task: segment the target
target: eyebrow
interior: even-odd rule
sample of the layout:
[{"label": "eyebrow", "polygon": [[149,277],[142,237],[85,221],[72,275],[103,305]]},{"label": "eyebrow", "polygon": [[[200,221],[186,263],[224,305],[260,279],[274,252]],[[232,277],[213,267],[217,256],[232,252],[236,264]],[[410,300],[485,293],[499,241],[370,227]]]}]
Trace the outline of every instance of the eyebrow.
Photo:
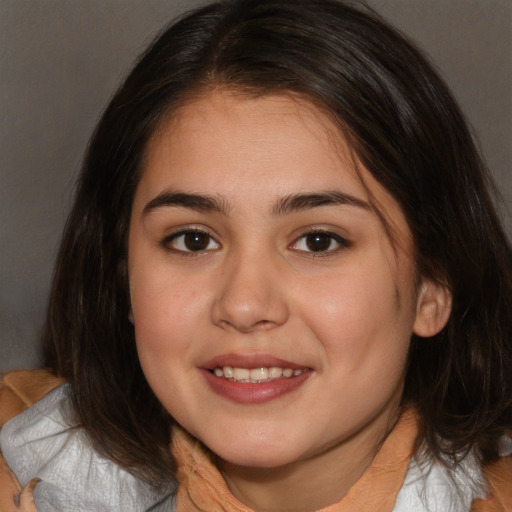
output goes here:
[{"label": "eyebrow", "polygon": [[366,210],[372,210],[368,202],[351,195],[337,191],[324,191],[326,192],[297,194],[287,196],[278,200],[272,210],[275,215],[284,215],[288,213],[300,211],[325,206],[334,206],[347,205],[357,207]]},{"label": "eyebrow", "polygon": [[[371,210],[371,206],[368,202],[351,195],[337,191],[325,191],[327,192],[305,193],[300,193],[286,196],[278,200],[274,205],[272,209],[272,215],[280,216],[295,212],[302,211],[324,206],[336,206],[345,205],[357,207],[366,210]],[[150,201],[143,209],[143,217],[155,210],[165,207],[181,207],[190,209],[204,213],[218,213],[223,215],[227,215],[230,209],[228,203],[223,197],[191,193],[166,191],[160,194]]]},{"label": "eyebrow", "polygon": [[191,209],[200,212],[207,212],[219,213],[225,215],[229,212],[229,208],[227,202],[221,197],[199,194],[179,192],[163,192],[146,204],[143,211],[144,216],[155,210],[164,207],[181,207]]}]

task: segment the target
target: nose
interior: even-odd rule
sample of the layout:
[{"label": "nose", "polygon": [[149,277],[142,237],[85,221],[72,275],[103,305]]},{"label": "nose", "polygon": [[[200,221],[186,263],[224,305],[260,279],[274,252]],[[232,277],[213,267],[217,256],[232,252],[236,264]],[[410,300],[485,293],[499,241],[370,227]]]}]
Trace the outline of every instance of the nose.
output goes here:
[{"label": "nose", "polygon": [[249,255],[245,254],[233,261],[226,262],[225,271],[219,277],[220,281],[219,292],[214,301],[212,308],[212,321],[217,325],[223,328],[231,328],[243,333],[248,333],[259,330],[268,330],[286,323],[289,316],[289,310],[283,276],[277,264],[259,254]]}]

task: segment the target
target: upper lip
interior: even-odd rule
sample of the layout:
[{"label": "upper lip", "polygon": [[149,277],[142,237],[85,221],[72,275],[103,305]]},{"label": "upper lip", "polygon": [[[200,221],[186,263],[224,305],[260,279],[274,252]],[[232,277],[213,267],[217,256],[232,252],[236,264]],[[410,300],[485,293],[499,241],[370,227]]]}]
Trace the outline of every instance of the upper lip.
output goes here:
[{"label": "upper lip", "polygon": [[226,367],[226,366],[251,369],[254,368],[264,368],[275,367],[297,369],[307,368],[309,366],[298,363],[289,361],[267,354],[250,354],[228,353],[213,357],[200,366],[201,368],[211,370],[218,367]]}]

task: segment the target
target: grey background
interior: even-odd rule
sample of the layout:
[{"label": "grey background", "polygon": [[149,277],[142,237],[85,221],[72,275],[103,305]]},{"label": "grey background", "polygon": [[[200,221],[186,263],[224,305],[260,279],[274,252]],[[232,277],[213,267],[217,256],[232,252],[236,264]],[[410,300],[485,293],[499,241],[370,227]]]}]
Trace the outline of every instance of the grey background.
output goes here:
[{"label": "grey background", "polygon": [[[0,359],[0,372],[16,368],[38,366],[37,345],[52,274],[52,267],[65,217],[70,205],[73,185],[89,135],[114,89],[135,59],[161,27],[178,13],[200,3],[182,0],[0,0]],[[417,41],[430,55],[457,96],[476,134],[503,196],[503,213],[508,229],[512,232],[512,92],[512,2],[508,0],[368,0],[369,4]]]}]

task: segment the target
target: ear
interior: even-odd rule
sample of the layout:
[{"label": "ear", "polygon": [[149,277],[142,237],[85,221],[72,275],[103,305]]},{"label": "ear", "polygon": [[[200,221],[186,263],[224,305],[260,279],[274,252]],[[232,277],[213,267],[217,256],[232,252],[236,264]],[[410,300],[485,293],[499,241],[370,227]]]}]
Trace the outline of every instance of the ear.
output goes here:
[{"label": "ear", "polygon": [[447,286],[431,280],[424,280],[421,285],[418,297],[416,317],[413,328],[413,333],[421,337],[430,337],[440,332],[446,324],[450,316],[452,304],[452,296],[451,292]]}]

